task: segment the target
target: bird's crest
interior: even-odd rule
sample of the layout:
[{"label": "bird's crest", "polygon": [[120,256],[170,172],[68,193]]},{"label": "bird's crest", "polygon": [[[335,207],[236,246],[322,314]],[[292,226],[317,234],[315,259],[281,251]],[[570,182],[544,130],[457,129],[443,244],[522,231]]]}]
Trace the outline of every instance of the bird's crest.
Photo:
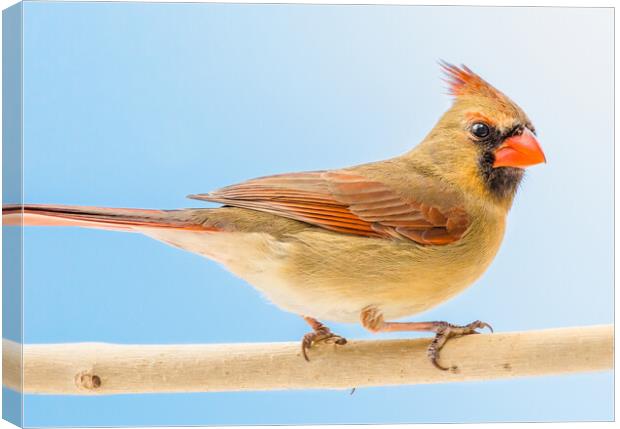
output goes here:
[{"label": "bird's crest", "polygon": [[496,89],[465,65],[457,66],[451,64],[444,61],[440,61],[440,65],[446,76],[444,80],[448,85],[449,94],[455,97],[471,95],[477,95],[491,97],[502,98],[506,97],[501,92]]}]

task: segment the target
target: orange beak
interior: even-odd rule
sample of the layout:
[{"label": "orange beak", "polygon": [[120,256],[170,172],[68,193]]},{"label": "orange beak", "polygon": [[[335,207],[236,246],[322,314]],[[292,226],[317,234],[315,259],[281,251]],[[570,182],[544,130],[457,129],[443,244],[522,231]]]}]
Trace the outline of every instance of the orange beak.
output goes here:
[{"label": "orange beak", "polygon": [[538,141],[531,131],[526,128],[522,134],[507,138],[502,145],[497,148],[495,152],[495,161],[492,167],[510,167],[523,168],[545,162],[547,161]]}]

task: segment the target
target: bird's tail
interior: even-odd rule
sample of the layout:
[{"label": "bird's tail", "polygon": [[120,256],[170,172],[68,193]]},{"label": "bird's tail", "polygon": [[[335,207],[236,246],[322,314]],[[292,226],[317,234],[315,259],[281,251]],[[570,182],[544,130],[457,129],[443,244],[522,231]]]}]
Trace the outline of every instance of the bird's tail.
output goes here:
[{"label": "bird's tail", "polygon": [[29,204],[25,205],[4,205],[2,213],[3,225],[24,226],[71,226],[133,232],[142,231],[146,228],[167,229],[177,229],[197,231],[214,231],[214,228],[203,225],[192,216],[193,210],[156,210],[142,209],[110,208],[83,206],[49,205]]}]

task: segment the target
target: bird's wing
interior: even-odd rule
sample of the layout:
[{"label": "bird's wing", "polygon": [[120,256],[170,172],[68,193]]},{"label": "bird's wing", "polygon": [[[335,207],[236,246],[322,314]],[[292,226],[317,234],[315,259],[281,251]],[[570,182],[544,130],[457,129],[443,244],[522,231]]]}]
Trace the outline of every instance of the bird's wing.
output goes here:
[{"label": "bird's wing", "polygon": [[189,198],[221,203],[227,205],[262,211],[297,220],[338,232],[370,237],[406,239],[425,245],[441,245],[458,241],[469,226],[469,218],[459,198],[444,189],[436,190],[445,194],[437,196],[433,191],[433,180],[425,180],[412,184],[412,195],[416,195],[415,188],[419,188],[418,196],[406,197],[387,185],[354,172],[339,170],[284,174],[259,178],[226,187],[207,194],[190,195]]}]

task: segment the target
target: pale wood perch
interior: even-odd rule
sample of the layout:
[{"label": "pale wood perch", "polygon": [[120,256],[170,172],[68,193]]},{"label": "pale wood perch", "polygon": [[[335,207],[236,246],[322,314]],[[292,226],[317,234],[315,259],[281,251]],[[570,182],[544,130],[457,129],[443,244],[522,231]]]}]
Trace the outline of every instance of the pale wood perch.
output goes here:
[{"label": "pale wood perch", "polygon": [[27,345],[23,346],[23,379],[20,374],[22,350],[19,344],[7,340],[3,342],[4,385],[16,390],[22,390],[26,393],[47,394],[107,394],[268,390],[289,389],[340,389],[356,387],[455,382],[610,370],[613,366],[613,325],[474,335],[451,340],[442,352],[441,361],[444,365],[458,366],[457,370],[443,372],[432,366],[425,355],[430,339],[366,341],[351,341],[345,346],[325,345],[314,347],[309,353],[311,361],[307,362],[301,357],[299,343],[186,345],[124,345],[97,343]]}]

